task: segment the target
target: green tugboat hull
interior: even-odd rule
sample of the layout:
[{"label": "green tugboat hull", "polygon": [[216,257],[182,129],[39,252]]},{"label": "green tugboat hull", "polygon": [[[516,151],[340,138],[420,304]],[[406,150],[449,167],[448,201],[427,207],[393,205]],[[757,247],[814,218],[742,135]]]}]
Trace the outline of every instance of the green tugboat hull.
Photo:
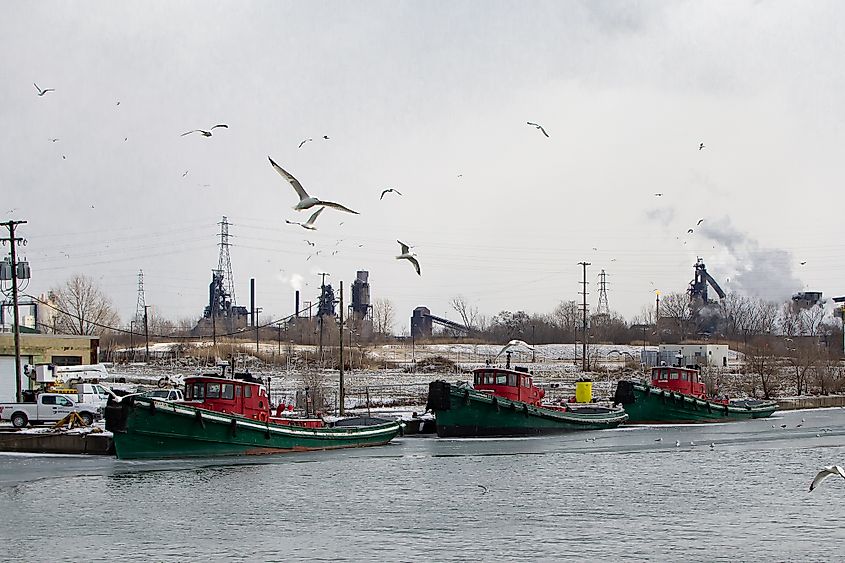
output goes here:
[{"label": "green tugboat hull", "polygon": [[117,457],[121,459],[149,459],[268,454],[385,445],[400,433],[400,424],[396,422],[364,426],[343,426],[316,428],[307,428],[263,422],[239,416],[200,409],[184,404],[170,403],[137,397],[133,400],[110,403],[106,410],[106,428],[112,432]]},{"label": "green tugboat hull", "polygon": [[441,437],[522,436],[565,433],[575,431],[608,429],[617,427],[628,418],[623,410],[587,406],[567,411],[534,406],[523,402],[510,400],[473,390],[467,387],[453,385],[444,381],[435,381],[429,385],[428,407],[435,411],[437,435]]},{"label": "green tugboat hull", "polygon": [[777,403],[770,401],[751,401],[728,404],[710,401],[636,382],[619,381],[613,403],[622,405],[629,417],[627,422],[635,424],[664,423],[700,423],[727,422],[769,417],[777,408]]}]

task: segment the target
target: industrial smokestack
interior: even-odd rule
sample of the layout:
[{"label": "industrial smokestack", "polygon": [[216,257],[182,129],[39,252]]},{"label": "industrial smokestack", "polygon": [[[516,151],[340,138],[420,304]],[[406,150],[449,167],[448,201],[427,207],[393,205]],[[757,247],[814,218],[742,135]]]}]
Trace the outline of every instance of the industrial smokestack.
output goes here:
[{"label": "industrial smokestack", "polygon": [[255,279],[251,277],[250,282],[250,310],[252,322],[253,327],[257,326],[256,312],[255,303]]},{"label": "industrial smokestack", "polygon": [[295,310],[296,318],[299,318],[300,314],[300,291],[296,289],[295,294]]}]

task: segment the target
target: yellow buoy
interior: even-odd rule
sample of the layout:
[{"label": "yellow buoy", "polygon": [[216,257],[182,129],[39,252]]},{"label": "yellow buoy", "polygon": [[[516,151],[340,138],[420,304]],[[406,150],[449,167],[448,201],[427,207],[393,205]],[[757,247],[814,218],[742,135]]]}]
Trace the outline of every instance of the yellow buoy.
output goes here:
[{"label": "yellow buoy", "polygon": [[576,402],[581,403],[588,403],[592,402],[592,381],[577,381],[575,385],[575,392]]}]

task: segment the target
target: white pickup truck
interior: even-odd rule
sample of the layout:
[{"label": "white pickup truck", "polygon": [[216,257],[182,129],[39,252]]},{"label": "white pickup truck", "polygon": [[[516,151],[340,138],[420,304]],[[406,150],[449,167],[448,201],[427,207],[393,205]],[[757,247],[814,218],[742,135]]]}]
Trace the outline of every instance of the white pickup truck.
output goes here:
[{"label": "white pickup truck", "polygon": [[102,410],[96,405],[79,403],[73,400],[73,396],[57,393],[41,393],[36,396],[35,402],[11,403],[0,403],[0,420],[9,420],[17,428],[23,428],[29,423],[34,424],[55,422],[60,420],[72,412],[77,412],[86,424],[90,424],[101,416]]}]

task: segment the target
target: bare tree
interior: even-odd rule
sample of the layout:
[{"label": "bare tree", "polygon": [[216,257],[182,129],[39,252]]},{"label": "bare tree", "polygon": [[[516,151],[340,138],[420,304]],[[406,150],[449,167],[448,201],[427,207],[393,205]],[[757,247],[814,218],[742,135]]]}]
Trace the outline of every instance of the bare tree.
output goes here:
[{"label": "bare tree", "polygon": [[48,292],[48,299],[56,308],[55,322],[57,331],[68,334],[85,335],[102,335],[118,325],[119,318],[108,296],[104,294],[95,281],[83,275],[74,275],[62,285],[54,288]]},{"label": "bare tree", "polygon": [[386,298],[381,298],[374,301],[373,306],[373,327],[376,334],[387,336],[393,334],[393,326],[395,322],[395,314],[392,302]]},{"label": "bare tree", "polygon": [[755,380],[760,382],[764,398],[769,399],[777,390],[779,386],[778,376],[779,370],[778,360],[768,338],[761,337],[751,342],[745,356],[745,374],[753,376],[750,382],[750,390],[753,396],[756,387]]},{"label": "bare tree", "polygon": [[685,293],[670,293],[663,296],[660,302],[660,315],[661,319],[665,319],[676,329],[677,333],[681,340],[685,339],[688,332],[690,323],[692,316],[692,310],[690,302],[690,297]]},{"label": "bare tree", "polygon": [[472,331],[477,329],[477,320],[479,315],[477,307],[470,305],[462,295],[457,295],[450,300],[450,304],[452,308],[460,317],[463,325]]}]

